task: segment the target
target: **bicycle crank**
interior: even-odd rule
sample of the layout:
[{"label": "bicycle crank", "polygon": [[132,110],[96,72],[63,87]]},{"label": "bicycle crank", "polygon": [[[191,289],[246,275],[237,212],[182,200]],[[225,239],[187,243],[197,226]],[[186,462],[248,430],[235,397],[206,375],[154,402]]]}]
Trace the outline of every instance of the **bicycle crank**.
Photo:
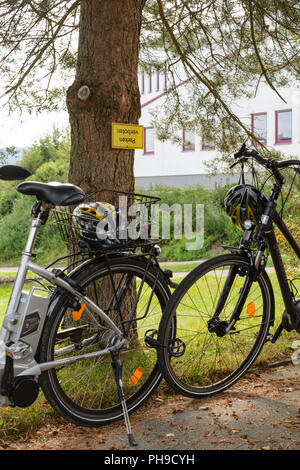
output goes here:
[{"label": "bicycle crank", "polygon": [[158,333],[156,329],[150,329],[146,331],[144,335],[144,341],[147,347],[156,349],[158,345],[157,342],[157,333]]},{"label": "bicycle crank", "polygon": [[285,310],[282,317],[282,324],[283,328],[289,332],[295,329],[299,334],[300,332],[300,299],[296,299],[294,303],[294,309],[295,319],[294,323],[291,322],[289,316]]}]

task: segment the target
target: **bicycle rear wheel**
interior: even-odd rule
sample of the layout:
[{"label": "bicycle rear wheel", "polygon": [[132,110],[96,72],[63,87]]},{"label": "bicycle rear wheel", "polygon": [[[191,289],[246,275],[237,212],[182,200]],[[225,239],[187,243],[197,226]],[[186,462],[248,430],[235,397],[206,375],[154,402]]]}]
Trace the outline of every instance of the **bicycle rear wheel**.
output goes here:
[{"label": "bicycle rear wheel", "polygon": [[[170,294],[166,281],[153,268],[145,272],[145,263],[135,257],[121,257],[110,261],[110,268],[105,262],[93,261],[88,263],[72,277],[93,299],[124,331],[129,328],[128,335],[129,349],[121,353],[120,358],[123,364],[123,374],[122,379],[129,414],[135,411],[152,393],[161,380],[162,376],[158,368],[156,350],[147,347],[144,340],[145,332],[150,329],[158,329],[160,320]],[[123,417],[123,413],[119,398],[109,355],[81,361],[65,367],[53,369],[42,373],[40,381],[45,396],[55,410],[62,416],[77,425],[95,427],[110,423]],[[111,330],[100,329],[84,311],[79,319],[74,320],[72,310],[68,306],[64,295],[60,295],[55,300],[46,323],[40,346],[39,361],[44,362],[75,356],[103,349],[103,336],[110,335]],[[128,312],[137,299],[134,322],[128,322]],[[142,286],[139,297],[136,296]]]},{"label": "bicycle rear wheel", "polygon": [[[160,325],[158,337],[158,360],[165,380],[178,392],[189,397],[198,398],[215,394],[224,390],[240,379],[254,362],[265,342],[274,314],[274,299],[273,290],[267,273],[263,271],[252,285],[243,308],[235,325],[226,333],[227,328],[241,291],[250,272],[249,262],[245,256],[230,254],[225,254],[207,261],[197,267],[183,280],[170,299]],[[170,340],[171,325],[176,316],[176,341]],[[230,286],[228,284],[228,276],[233,269],[235,273]],[[228,287],[220,312],[220,298]]]}]

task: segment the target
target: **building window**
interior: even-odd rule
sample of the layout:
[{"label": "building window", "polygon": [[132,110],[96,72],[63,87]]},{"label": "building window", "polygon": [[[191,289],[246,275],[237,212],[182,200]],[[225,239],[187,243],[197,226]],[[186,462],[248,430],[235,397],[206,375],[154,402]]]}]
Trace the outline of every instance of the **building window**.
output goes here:
[{"label": "building window", "polygon": [[[267,113],[256,113],[251,115],[251,131],[254,136],[258,139],[260,143],[265,144],[267,144]],[[257,145],[257,140],[256,142],[253,138],[252,143],[253,145]]]},{"label": "building window", "polygon": [[194,151],[195,149],[195,133],[193,130],[183,129],[183,151]]},{"label": "building window", "polygon": [[292,143],[292,110],[284,110],[280,111],[275,111],[275,143],[278,144]]},{"label": "building window", "polygon": [[154,131],[153,127],[145,127],[144,130],[144,154],[154,154]]},{"label": "building window", "polygon": [[201,133],[202,137],[202,142],[201,149],[204,150],[213,150],[215,147],[214,142],[211,140],[210,140],[212,136],[213,135],[210,127],[209,126],[209,122],[202,121],[201,124],[202,129]]},{"label": "building window", "polygon": [[167,64],[165,64],[164,73],[164,90],[167,90],[168,86],[168,73]]},{"label": "building window", "polygon": [[215,148],[214,143],[209,141],[205,136],[206,135],[202,135],[202,150],[213,150]]},{"label": "building window", "polygon": [[141,90],[141,94],[144,94],[145,92],[145,75],[143,70],[140,75],[140,82]]},{"label": "building window", "polygon": [[213,150],[215,147],[213,143],[212,142],[208,142],[204,141],[204,138],[202,141],[202,150]]},{"label": "building window", "polygon": [[148,90],[150,94],[152,91],[152,71],[150,66],[149,71],[149,85]]}]

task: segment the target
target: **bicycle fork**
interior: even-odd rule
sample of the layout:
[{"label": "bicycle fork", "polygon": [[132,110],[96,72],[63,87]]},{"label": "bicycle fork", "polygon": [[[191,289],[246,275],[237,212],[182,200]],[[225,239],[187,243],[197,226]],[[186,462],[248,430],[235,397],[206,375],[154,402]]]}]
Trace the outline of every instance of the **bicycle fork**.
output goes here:
[{"label": "bicycle fork", "polygon": [[215,312],[213,316],[208,322],[208,331],[216,333],[217,336],[221,337],[231,333],[234,329],[235,324],[239,318],[252,285],[254,280],[254,274],[253,270],[245,273],[246,278],[243,286],[240,291],[239,297],[236,304],[230,319],[229,322],[225,321],[221,321],[219,317],[224,307],[229,295],[231,289],[234,283],[236,276],[240,274],[239,272],[241,268],[237,266],[234,266],[230,268],[217,305]]}]

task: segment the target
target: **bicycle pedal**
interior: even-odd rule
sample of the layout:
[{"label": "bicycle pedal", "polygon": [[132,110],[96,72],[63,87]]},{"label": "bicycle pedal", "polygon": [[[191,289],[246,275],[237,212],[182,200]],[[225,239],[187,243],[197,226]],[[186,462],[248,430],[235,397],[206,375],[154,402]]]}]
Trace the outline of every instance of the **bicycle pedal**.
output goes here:
[{"label": "bicycle pedal", "polygon": [[158,333],[156,329],[150,329],[146,331],[144,335],[144,341],[147,347],[156,349],[158,345],[157,341],[158,340],[153,337]]},{"label": "bicycle pedal", "polygon": [[169,354],[174,357],[180,357],[184,355],[186,348],[186,346],[184,342],[179,338],[176,338],[169,341],[168,350]]}]

